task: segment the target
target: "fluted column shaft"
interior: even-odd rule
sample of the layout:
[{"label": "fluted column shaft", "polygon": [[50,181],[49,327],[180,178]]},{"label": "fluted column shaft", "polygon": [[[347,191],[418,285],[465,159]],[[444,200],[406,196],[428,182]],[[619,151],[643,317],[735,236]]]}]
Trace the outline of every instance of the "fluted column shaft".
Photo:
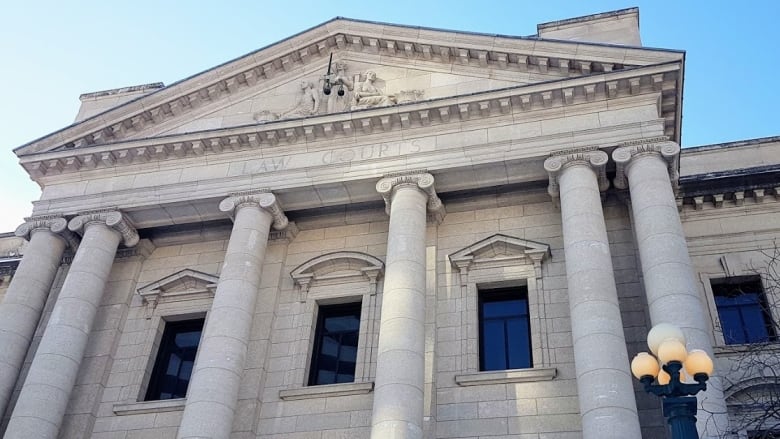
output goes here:
[{"label": "fluted column shaft", "polygon": [[377,185],[377,189],[385,198],[390,216],[378,349],[376,378],[373,405],[371,439],[405,438],[421,438],[423,433],[424,373],[426,258],[425,244],[426,236],[426,208],[429,204],[442,207],[433,190],[433,178],[429,173],[383,179]]},{"label": "fluted column shaft", "polygon": [[83,236],[55,305],[23,386],[6,431],[5,438],[11,439],[42,438],[56,438],[58,434],[86,347],[87,343],[120,240],[124,237],[126,245],[134,245],[138,240],[138,236],[119,213],[114,211],[96,213],[74,218],[68,226],[73,231],[84,229]]},{"label": "fluted column shaft", "polygon": [[200,438],[227,439],[230,434],[238,398],[240,382],[245,365],[245,360],[271,225],[280,230],[287,225],[287,219],[282,213],[273,194],[264,192],[237,194],[220,202],[220,210],[234,214],[234,222],[217,288],[200,343],[196,362],[187,393],[187,399],[178,437],[184,439]]},{"label": "fluted column shaft", "polygon": [[[676,203],[670,172],[676,175],[679,146],[671,142],[621,147],[612,152],[618,168],[615,184],[620,187],[629,186],[635,234],[641,262],[645,288],[652,324],[669,323],[679,326],[685,334],[688,349],[704,349],[713,358],[711,329],[707,316],[706,306],[700,295]],[[720,437],[729,427],[721,381],[718,375],[710,378],[707,391],[698,395],[700,409],[697,426],[702,437]]]},{"label": "fluted column shaft", "polygon": [[77,240],[67,229],[67,220],[59,217],[30,218],[16,230],[16,235],[30,238],[25,253],[9,286],[0,308],[0,417],[5,413],[30,344],[38,324],[68,241],[75,244]]},{"label": "fluted column shaft", "polygon": [[544,164],[551,176],[551,193],[555,196],[556,177],[559,190],[575,365],[584,439],[609,439],[640,438],[641,434],[616,288],[606,227],[601,202],[599,176],[605,189],[607,183],[603,170],[609,157],[602,150],[552,156]]}]

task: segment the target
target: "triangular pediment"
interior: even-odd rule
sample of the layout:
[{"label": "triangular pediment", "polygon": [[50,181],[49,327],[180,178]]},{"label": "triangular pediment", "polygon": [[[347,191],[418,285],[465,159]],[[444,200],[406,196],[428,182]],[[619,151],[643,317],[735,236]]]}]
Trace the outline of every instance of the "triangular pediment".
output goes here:
[{"label": "triangular pediment", "polygon": [[[337,18],[287,39],[108,110],[16,149],[18,156],[58,150],[85,148],[162,135],[272,122],[274,117],[294,119],[307,116],[305,108],[296,110],[301,80],[316,81],[315,91],[320,91],[319,86],[330,56],[347,64],[346,77],[353,82],[363,82],[368,71],[375,71],[381,97],[366,100],[366,105],[355,105],[350,95],[338,108],[341,112],[481,92],[519,85],[561,80],[668,62],[680,62],[683,56],[680,52],[584,43],[466,33],[410,27]],[[333,103],[321,102],[316,114],[335,111]]]},{"label": "triangular pediment", "polygon": [[205,297],[213,297],[219,277],[190,269],[184,269],[146,285],[138,289],[138,293],[142,298],[144,302],[153,307],[162,302],[188,300]]},{"label": "triangular pediment", "polygon": [[[334,61],[332,67],[336,83],[332,84],[330,94],[326,95],[323,91],[325,87],[324,77],[327,72],[327,60],[322,60],[299,72],[292,72],[283,79],[287,82],[280,83],[271,88],[257,86],[237,103],[235,99],[224,99],[213,102],[187,117],[173,119],[143,132],[136,133],[128,138],[141,138],[160,135],[173,135],[199,131],[267,123],[378,108],[470,94],[524,85],[546,80],[561,79],[557,73],[520,75],[510,70],[501,72],[471,68],[453,69],[448,65],[433,61],[423,64],[407,64],[403,58],[377,61],[371,57],[350,56],[348,52],[342,51]],[[369,81],[368,75],[376,76]]]},{"label": "triangular pediment", "polygon": [[503,264],[513,260],[530,264],[537,264],[550,255],[549,245],[541,243],[500,234],[495,234],[451,254],[449,258],[453,266],[461,270],[467,269],[473,265],[479,265],[499,262]]}]

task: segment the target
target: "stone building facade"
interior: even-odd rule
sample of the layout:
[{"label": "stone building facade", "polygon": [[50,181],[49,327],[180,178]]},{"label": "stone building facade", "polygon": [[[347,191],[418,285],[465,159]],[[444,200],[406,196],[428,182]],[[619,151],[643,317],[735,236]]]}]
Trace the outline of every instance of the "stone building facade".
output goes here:
[{"label": "stone building facade", "polygon": [[[767,266],[780,229],[780,137],[680,149],[684,52],[641,47],[636,8],[539,25],[535,37],[509,37],[401,26],[338,18],[167,87],[155,84],[84,95],[76,123],[16,149],[21,164],[44,190],[29,219],[12,236],[0,236],[12,249],[0,256],[0,409],[5,438],[507,438],[547,439],[667,437],[658,399],[645,395],[630,375],[629,358],[642,349],[649,326],[666,321],[683,327],[689,345],[717,356],[719,369],[700,399],[699,429],[705,437],[747,437],[749,427],[735,427],[747,393],[768,388],[768,376],[729,380],[729,360],[754,344],[775,341],[771,310],[759,312],[766,334],[732,332],[756,321],[727,318],[725,311],[773,303],[772,289],[755,271]],[[758,285],[759,292],[721,293],[723,286]]]}]

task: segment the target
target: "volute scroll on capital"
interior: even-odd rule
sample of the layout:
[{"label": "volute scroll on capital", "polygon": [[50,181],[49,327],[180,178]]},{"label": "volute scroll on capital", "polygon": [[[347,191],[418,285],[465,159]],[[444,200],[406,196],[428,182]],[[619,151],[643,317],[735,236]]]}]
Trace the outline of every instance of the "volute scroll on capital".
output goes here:
[{"label": "volute scroll on capital", "polygon": [[18,226],[15,232],[15,236],[29,240],[36,231],[44,230],[49,231],[61,237],[71,249],[75,250],[78,246],[79,242],[79,237],[68,229],[68,220],[61,216],[57,215],[41,215],[25,218],[25,222]]},{"label": "volute scroll on capital", "polygon": [[544,163],[544,167],[548,174],[549,178],[548,192],[552,198],[557,200],[560,195],[559,177],[565,169],[574,166],[587,166],[595,171],[600,191],[605,192],[609,187],[609,181],[606,174],[606,166],[609,158],[607,154],[593,146],[592,148],[583,148],[556,152],[546,159]]},{"label": "volute scroll on capital", "polygon": [[389,175],[381,179],[376,185],[376,189],[384,200],[386,213],[390,214],[394,189],[399,186],[404,185],[412,186],[416,187],[422,191],[428,196],[427,205],[427,211],[432,214],[437,222],[441,221],[446,213],[443,203],[436,193],[434,186],[434,177],[429,173],[423,171],[418,173],[405,173],[394,175]]},{"label": "volute scroll on capital", "polygon": [[83,235],[88,225],[95,223],[104,225],[118,232],[121,236],[124,247],[132,247],[136,245],[140,239],[137,231],[130,221],[121,211],[114,209],[101,209],[97,210],[84,212],[70,220],[68,224],[68,229],[79,234]]},{"label": "volute scroll on capital", "polygon": [[680,147],[676,142],[669,141],[667,137],[661,137],[650,139],[643,139],[624,143],[618,146],[612,153],[612,157],[616,164],[616,175],[613,181],[616,188],[621,189],[626,189],[629,185],[627,171],[634,161],[633,158],[650,155],[656,155],[661,157],[666,163],[673,189],[677,191],[679,184],[679,165]]},{"label": "volute scroll on capital", "polygon": [[275,195],[267,189],[262,190],[237,192],[231,194],[220,202],[219,209],[223,212],[228,212],[233,220],[235,213],[238,209],[252,206],[263,209],[270,213],[273,218],[273,229],[278,230],[283,230],[288,226],[289,221],[284,212]]}]

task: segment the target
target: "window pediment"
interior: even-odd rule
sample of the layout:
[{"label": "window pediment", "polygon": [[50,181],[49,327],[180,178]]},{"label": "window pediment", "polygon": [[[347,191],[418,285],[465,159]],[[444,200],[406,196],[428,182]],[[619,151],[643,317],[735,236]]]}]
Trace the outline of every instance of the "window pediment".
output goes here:
[{"label": "window pediment", "polygon": [[549,245],[500,234],[496,234],[489,237],[449,255],[451,263],[460,270],[467,270],[472,266],[519,263],[539,265],[544,258],[549,256],[550,252]]},{"label": "window pediment", "polygon": [[372,287],[372,293],[376,288],[376,283],[384,269],[384,263],[376,257],[364,253],[343,251],[330,253],[316,257],[300,265],[291,272],[291,276],[294,282],[305,294],[315,282],[329,283],[341,283],[368,280]]},{"label": "window pediment", "polygon": [[166,302],[188,300],[200,298],[209,298],[213,297],[219,277],[190,269],[184,269],[138,289],[137,291],[146,305],[153,310],[159,303]]}]

